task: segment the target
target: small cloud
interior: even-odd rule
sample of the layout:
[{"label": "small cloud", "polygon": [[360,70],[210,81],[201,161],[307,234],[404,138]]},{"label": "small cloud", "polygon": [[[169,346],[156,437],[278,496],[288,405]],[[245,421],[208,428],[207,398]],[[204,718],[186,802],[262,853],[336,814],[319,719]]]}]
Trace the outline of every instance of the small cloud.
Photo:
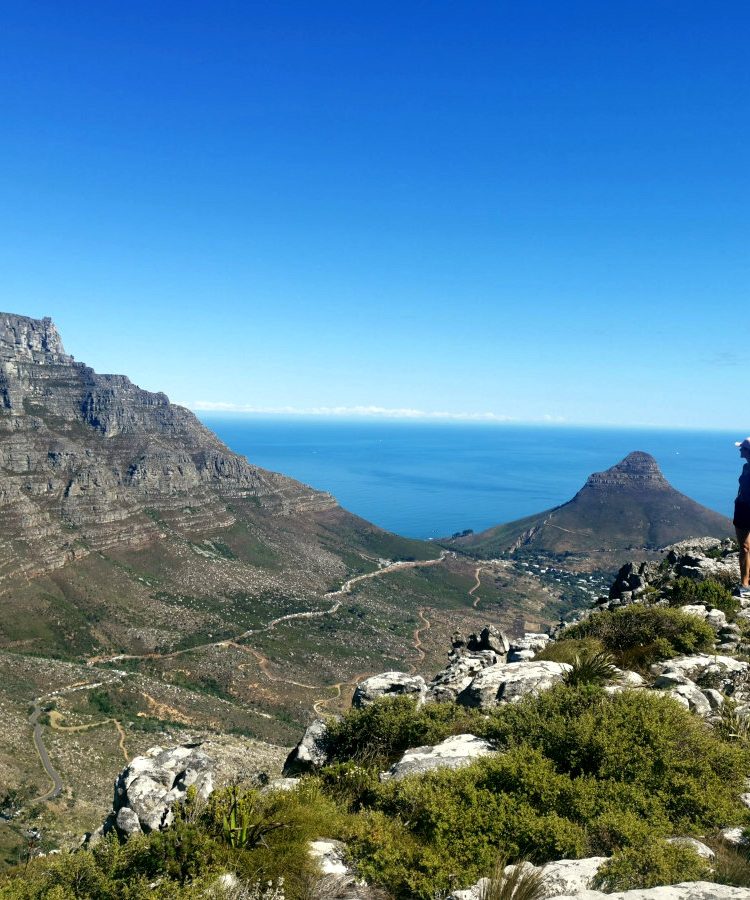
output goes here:
[{"label": "small cloud", "polygon": [[[230,412],[264,415],[297,416],[314,416],[334,418],[371,418],[409,420],[431,420],[477,422],[512,422],[517,420],[513,417],[490,412],[464,412],[428,411],[411,408],[391,408],[376,406],[346,406],[301,408],[289,406],[279,407],[265,407],[216,401],[197,401],[189,406],[195,411]],[[563,421],[556,417],[545,417],[545,421]]]}]

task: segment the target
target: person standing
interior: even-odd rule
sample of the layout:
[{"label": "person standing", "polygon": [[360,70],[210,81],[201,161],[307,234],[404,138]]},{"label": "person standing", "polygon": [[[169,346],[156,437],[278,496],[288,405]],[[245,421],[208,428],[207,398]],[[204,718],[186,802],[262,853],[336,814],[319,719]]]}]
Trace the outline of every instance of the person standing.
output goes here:
[{"label": "person standing", "polygon": [[734,593],[743,598],[750,598],[750,436],[735,444],[738,448],[744,464],[739,480],[739,489],[735,502],[733,523],[735,528],[739,549],[740,582]]}]

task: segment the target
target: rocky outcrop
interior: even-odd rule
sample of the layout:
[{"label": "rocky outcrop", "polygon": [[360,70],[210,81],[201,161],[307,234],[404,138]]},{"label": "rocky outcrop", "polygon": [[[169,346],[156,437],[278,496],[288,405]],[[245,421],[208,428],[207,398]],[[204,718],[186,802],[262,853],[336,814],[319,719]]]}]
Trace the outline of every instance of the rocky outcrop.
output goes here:
[{"label": "rocky outcrop", "polygon": [[[544,880],[544,897],[550,898],[562,894],[570,894],[575,895],[588,889],[601,866],[607,861],[608,857],[592,857],[583,859],[554,861],[542,866],[535,866],[529,862],[506,866],[504,870],[504,875],[510,875],[519,867],[527,871],[539,874]],[[453,892],[451,896],[452,900],[480,900],[489,883],[489,878],[483,878],[470,888]]]},{"label": "rocky outcrop", "polygon": [[419,702],[423,701],[426,691],[426,685],[424,680],[421,676],[395,671],[391,671],[373,676],[357,684],[352,700],[352,707],[357,708],[362,708],[372,704],[381,697],[410,696]]},{"label": "rocky outcrop", "polygon": [[283,775],[287,777],[310,773],[328,763],[327,740],[328,727],[323,720],[316,720],[308,726],[301,740],[289,754],[283,768]]},{"label": "rocky outcrop", "polygon": [[587,890],[570,894],[550,896],[547,900],[748,900],[748,889],[723,885],[710,882],[686,882],[675,885],[633,890],[621,892],[605,893],[594,890]]},{"label": "rocky outcrop", "polygon": [[422,774],[433,770],[446,768],[455,769],[469,765],[478,759],[494,752],[492,745],[485,740],[470,734],[462,734],[452,736],[433,746],[423,746],[408,750],[404,754],[387,772],[381,774],[381,780],[399,780],[410,775]]},{"label": "rocky outcrop", "polygon": [[502,703],[514,703],[526,696],[536,694],[561,681],[566,672],[572,668],[569,664],[550,661],[530,661],[495,665],[482,670],[458,696],[456,701],[461,705],[486,709]]},{"label": "rocky outcrop", "polygon": [[198,798],[206,800],[213,790],[214,763],[197,745],[183,745],[170,749],[153,747],[142,756],[134,758],[115,780],[113,808],[103,825],[89,837],[89,843],[95,843],[100,837],[114,829],[124,840],[136,834],[166,829],[173,822],[173,806],[186,799],[188,788],[194,786]]}]

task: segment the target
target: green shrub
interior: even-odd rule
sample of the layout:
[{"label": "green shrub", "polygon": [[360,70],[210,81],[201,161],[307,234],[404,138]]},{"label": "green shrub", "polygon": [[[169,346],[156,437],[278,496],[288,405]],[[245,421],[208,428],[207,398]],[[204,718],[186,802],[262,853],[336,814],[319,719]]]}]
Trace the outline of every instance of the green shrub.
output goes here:
[{"label": "green shrub", "polygon": [[647,841],[637,847],[628,847],[617,853],[601,867],[594,880],[594,886],[608,892],[675,884],[685,881],[695,881],[707,878],[710,874],[710,866],[691,848],[683,845],[667,843],[663,841]]},{"label": "green shrub", "polygon": [[667,596],[671,607],[677,606],[702,604],[709,608],[719,609],[725,613],[732,620],[740,609],[740,604],[738,598],[733,597],[729,589],[715,580],[709,580],[698,582],[688,577],[679,577],[669,584],[667,591]]},{"label": "green shrub", "polygon": [[572,667],[563,677],[564,684],[572,686],[584,684],[605,685],[617,679],[619,673],[614,663],[614,657],[606,649],[595,653],[585,653],[576,655],[573,660]]},{"label": "green shrub", "polygon": [[651,662],[681,654],[688,654],[713,648],[715,636],[710,626],[699,618],[676,609],[651,606],[636,603],[622,608],[598,613],[563,632],[561,641],[592,637],[598,639],[606,650],[613,654],[621,667],[644,666]]},{"label": "green shrub", "polygon": [[[750,757],[742,747],[725,742],[713,730],[671,698],[660,693],[626,691],[609,696],[600,689],[586,685],[574,688],[559,685],[538,696],[492,710],[482,735],[507,748],[531,745],[541,751],[559,773],[596,779],[600,791],[604,780],[635,789],[656,810],[661,808],[674,829],[709,828],[737,817],[740,811],[736,798],[742,792],[745,773],[750,765]],[[632,809],[640,807],[634,796]]]},{"label": "green shrub", "polygon": [[363,709],[349,711],[339,722],[329,722],[327,741],[328,756],[335,761],[350,761],[384,767],[395,761],[407,748],[437,743],[454,734],[472,732],[484,718],[478,711],[464,708],[452,703],[427,704],[419,708],[410,697],[383,698]]},{"label": "green shrub", "polygon": [[589,638],[563,639],[552,641],[534,657],[534,660],[546,660],[564,663],[572,665],[578,656],[593,655],[604,650],[602,642],[596,638],[590,637]]}]

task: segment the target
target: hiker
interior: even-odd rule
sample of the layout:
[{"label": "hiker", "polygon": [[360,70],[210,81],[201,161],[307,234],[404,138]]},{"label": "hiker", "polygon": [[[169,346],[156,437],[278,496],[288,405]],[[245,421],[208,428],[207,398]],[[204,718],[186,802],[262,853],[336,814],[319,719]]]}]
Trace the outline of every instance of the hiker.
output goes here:
[{"label": "hiker", "polygon": [[733,523],[735,528],[739,549],[740,582],[734,593],[742,597],[750,597],[750,436],[735,444],[738,448],[744,464],[739,480],[739,489],[735,502]]}]

